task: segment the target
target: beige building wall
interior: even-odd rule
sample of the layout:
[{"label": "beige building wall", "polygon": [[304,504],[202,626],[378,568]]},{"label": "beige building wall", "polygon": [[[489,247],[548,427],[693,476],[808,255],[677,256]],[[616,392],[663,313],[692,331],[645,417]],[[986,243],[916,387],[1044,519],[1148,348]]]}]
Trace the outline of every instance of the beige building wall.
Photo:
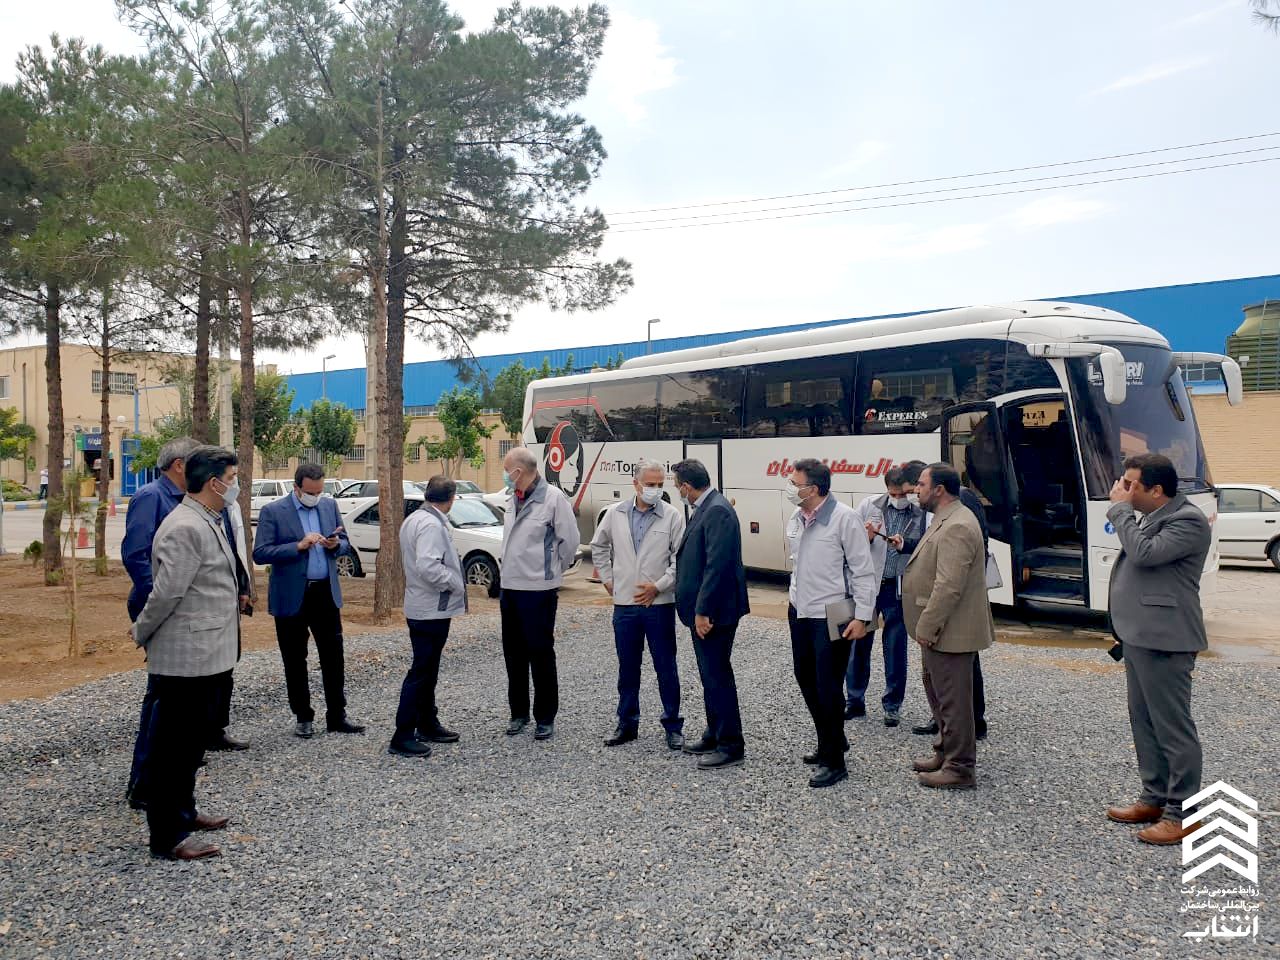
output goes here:
[{"label": "beige building wall", "polygon": [[1280,486],[1280,392],[1245,392],[1243,405],[1235,407],[1228,406],[1225,395],[1193,395],[1193,404],[1214,482],[1249,482]]},{"label": "beige building wall", "polygon": [[[41,469],[47,465],[49,416],[45,374],[45,349],[44,345],[0,349],[0,407],[17,408],[20,420],[36,428],[37,440],[29,455],[35,459],[34,470],[17,460],[0,463],[0,475],[37,490]],[[112,455],[116,465],[112,488],[117,494],[120,489],[121,438],[126,435],[152,433],[154,421],[180,412],[180,394],[177,388],[165,385],[163,371],[180,357],[172,354],[154,353],[112,358],[112,373],[132,374],[139,389],[136,427],[134,392],[112,394],[110,401]],[[93,433],[101,428],[101,397],[93,388],[93,372],[102,368],[94,349],[81,344],[64,344],[61,350],[61,372],[64,419],[64,458],[71,460],[73,469],[83,469],[82,454],[75,450],[75,433]]]}]

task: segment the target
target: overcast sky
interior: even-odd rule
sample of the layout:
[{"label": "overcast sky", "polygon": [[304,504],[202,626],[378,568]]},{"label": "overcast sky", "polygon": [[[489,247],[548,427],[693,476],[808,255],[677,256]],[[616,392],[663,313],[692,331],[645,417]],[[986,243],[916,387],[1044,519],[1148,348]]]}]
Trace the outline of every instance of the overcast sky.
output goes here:
[{"label": "overcast sky", "polygon": [[[589,200],[607,212],[736,201],[1017,168],[1278,132],[1273,106],[1280,68],[1280,39],[1252,21],[1247,0],[1177,0],[1144,4],[1091,0],[1062,4],[871,0],[796,0],[788,5],[747,0],[614,0],[604,57],[581,112],[600,129],[610,156]],[[643,339],[648,318],[661,318],[655,337],[950,306],[1277,273],[1273,225],[1279,213],[1280,136],[1182,151],[987,178],[645,215],[614,216],[604,255],[627,257],[634,265],[636,288],[600,315],[560,315],[533,307],[519,312],[509,333],[476,341],[477,354]],[[27,44],[45,44],[51,31],[84,36],[114,51],[131,52],[138,44],[115,20],[112,0],[7,0],[0,5],[0,79],[12,79],[14,56]],[[1065,189],[1055,179],[992,189],[1038,192],[837,213],[849,200],[1100,170],[1094,180],[1277,157],[1277,161]],[[769,209],[758,222],[623,232],[624,221]],[[290,373],[320,368],[320,355],[361,356],[358,337],[272,358]],[[485,25],[500,4],[468,0],[452,4],[472,25]],[[954,192],[863,203],[872,206],[967,194]],[[411,343],[408,360],[433,357],[430,348]],[[1184,162],[1124,171],[1114,168],[1170,160]]]}]

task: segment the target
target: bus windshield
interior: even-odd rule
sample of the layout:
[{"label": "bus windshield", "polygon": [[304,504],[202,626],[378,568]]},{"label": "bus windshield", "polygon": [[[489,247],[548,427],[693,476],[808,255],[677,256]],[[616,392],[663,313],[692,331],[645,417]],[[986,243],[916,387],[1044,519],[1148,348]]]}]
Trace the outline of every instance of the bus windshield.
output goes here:
[{"label": "bus windshield", "polygon": [[1109,405],[1104,398],[1100,373],[1094,360],[1068,360],[1068,377],[1077,413],[1088,495],[1094,499],[1107,497],[1127,457],[1148,452],[1159,453],[1169,457],[1177,469],[1183,494],[1210,490],[1208,470],[1190,398],[1169,349],[1133,344],[1117,344],[1126,361],[1127,392],[1124,404]]}]

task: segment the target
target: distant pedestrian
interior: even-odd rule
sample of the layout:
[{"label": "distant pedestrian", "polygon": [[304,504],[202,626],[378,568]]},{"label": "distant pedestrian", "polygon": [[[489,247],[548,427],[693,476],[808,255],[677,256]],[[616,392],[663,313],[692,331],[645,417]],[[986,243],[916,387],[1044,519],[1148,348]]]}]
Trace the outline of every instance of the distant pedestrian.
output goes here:
[{"label": "distant pedestrian", "polygon": [[667,469],[656,461],[640,460],[632,470],[634,494],[604,513],[592,541],[592,560],[601,581],[613,599],[613,630],[618,659],[618,700],[616,729],[603,745],[614,747],[638,739],[641,670],[646,639],[656,675],[664,711],[661,718],[669,750],[680,750],[684,744],[681,693],[676,654],[674,591],[677,553],[686,528],[682,510],[662,501]]},{"label": "distant pedestrian", "polygon": [[41,500],[47,500],[49,483],[49,469],[46,467],[41,469],[40,474],[40,482],[38,498]]},{"label": "distant pedestrian", "polygon": [[1157,845],[1177,844],[1195,828],[1184,826],[1183,801],[1201,791],[1202,749],[1191,711],[1192,675],[1198,653],[1208,646],[1199,593],[1200,581],[1213,536],[1205,514],[1178,491],[1178,471],[1168,457],[1158,454],[1143,454],[1124,461],[1124,475],[1113,485],[1108,515],[1123,548],[1113,567],[1110,583],[1109,610],[1114,633],[1121,646],[1127,681],[1129,717],[1143,789],[1136,803],[1108,809],[1108,817],[1116,822],[1152,824],[1137,833],[1140,840]]}]

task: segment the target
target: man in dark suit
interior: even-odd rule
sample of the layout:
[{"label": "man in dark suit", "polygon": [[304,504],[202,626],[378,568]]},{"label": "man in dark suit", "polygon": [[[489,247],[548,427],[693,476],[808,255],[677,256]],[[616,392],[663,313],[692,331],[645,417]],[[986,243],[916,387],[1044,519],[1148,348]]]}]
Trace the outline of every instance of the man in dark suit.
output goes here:
[{"label": "man in dark suit", "polygon": [[277,637],[281,652],[290,707],[296,717],[295,735],[305,739],[313,736],[314,711],[311,706],[307,667],[307,633],[314,637],[325,691],[327,730],[338,733],[361,733],[365,728],[347,718],[344,688],[344,663],[340,609],[343,604],[335,557],[352,552],[334,499],[323,495],[324,470],[316,464],[301,464],[295,474],[295,487],[291,494],[264,507],[260,512],[253,554],[255,563],[271,566],[269,589],[269,611],[275,618]]},{"label": "man in dark suit", "polygon": [[684,746],[686,752],[699,755],[698,768],[709,769],[741,764],[744,756],[744,741],[731,653],[738,623],[749,611],[738,516],[726,498],[712,487],[706,467],[698,460],[684,460],[672,467],[679,493],[693,511],[677,555],[676,588],[676,609],[682,623],[690,627],[704,693],[708,725],[701,740]]},{"label": "man in dark suit", "polygon": [[1178,472],[1170,460],[1160,454],[1146,454],[1126,459],[1124,476],[1113,486],[1108,516],[1123,548],[1111,575],[1109,607],[1115,637],[1121,642],[1127,681],[1129,715],[1143,789],[1137,801],[1126,807],[1110,807],[1106,813],[1113,822],[1152,824],[1137,833],[1140,840],[1157,845],[1177,844],[1195,828],[1184,828],[1182,802],[1201,790],[1202,752],[1191,710],[1192,673],[1198,652],[1208,647],[1199,594],[1200,580],[1211,544],[1211,530],[1203,512],[1178,491]]}]

